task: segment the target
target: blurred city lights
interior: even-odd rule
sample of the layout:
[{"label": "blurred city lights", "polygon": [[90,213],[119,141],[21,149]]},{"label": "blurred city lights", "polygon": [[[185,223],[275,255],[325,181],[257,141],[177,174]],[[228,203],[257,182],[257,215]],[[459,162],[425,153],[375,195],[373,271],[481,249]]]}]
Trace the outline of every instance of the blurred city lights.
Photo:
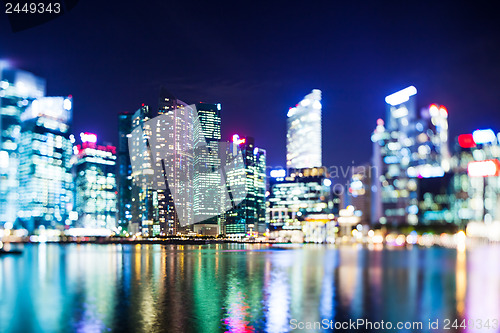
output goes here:
[{"label": "blurred city lights", "polygon": [[500,161],[496,159],[490,159],[492,160],[476,161],[470,162],[467,169],[469,177],[482,177],[499,176],[500,172]]},{"label": "blurred city lights", "polygon": [[410,86],[390,95],[386,96],[385,99],[386,103],[387,103],[393,106],[396,106],[408,101],[410,97],[416,94],[417,90],[414,86]]}]

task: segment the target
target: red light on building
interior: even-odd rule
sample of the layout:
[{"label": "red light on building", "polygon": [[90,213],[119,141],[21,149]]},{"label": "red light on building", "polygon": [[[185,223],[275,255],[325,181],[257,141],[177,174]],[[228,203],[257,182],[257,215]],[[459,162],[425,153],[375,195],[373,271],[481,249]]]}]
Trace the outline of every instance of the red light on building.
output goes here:
[{"label": "red light on building", "polygon": [[106,148],[107,151],[113,153],[111,154],[116,154],[116,148],[115,146],[107,145]]},{"label": "red light on building", "polygon": [[96,134],[87,132],[83,132],[85,133],[80,133],[80,137],[82,142],[85,143],[95,143],[97,142],[97,138]]},{"label": "red light on building", "polygon": [[496,159],[489,159],[491,160],[477,161],[473,161],[468,164],[468,175],[471,177],[481,177],[500,176],[500,161]]},{"label": "red light on building", "polygon": [[239,145],[245,143],[246,141],[245,137],[240,139],[239,135],[235,134],[232,138],[233,142]]},{"label": "red light on building", "polygon": [[474,142],[473,135],[471,134],[463,134],[458,136],[458,142],[461,148],[472,148],[476,147],[476,143]]},{"label": "red light on building", "polygon": [[445,113],[448,114],[448,111],[446,107],[442,105],[441,105],[439,109],[441,109],[439,110]]}]

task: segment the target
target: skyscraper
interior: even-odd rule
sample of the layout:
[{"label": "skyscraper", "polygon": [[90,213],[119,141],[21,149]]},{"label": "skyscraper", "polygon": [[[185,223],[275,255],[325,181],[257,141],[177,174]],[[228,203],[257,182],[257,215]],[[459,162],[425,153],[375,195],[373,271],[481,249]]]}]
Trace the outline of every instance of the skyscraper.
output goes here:
[{"label": "skyscraper", "polygon": [[14,225],[18,217],[18,213],[19,194],[17,190],[19,185],[18,180],[19,152],[18,151],[21,132],[21,123],[20,116],[28,106],[34,99],[45,95],[45,80],[37,77],[30,73],[24,71],[8,68],[4,68],[0,63],[0,225],[7,223],[10,228]]},{"label": "skyscraper", "polygon": [[75,170],[76,208],[78,215],[77,226],[89,229],[108,229],[118,232],[116,221],[117,198],[116,189],[115,164],[116,164],[116,147],[109,145],[97,145],[97,135],[91,133],[80,133],[81,143],[75,147],[76,159],[74,166]]},{"label": "skyscraper", "polygon": [[152,118],[152,132],[155,136],[151,142],[155,145],[152,150],[155,155],[152,157],[156,172],[156,185],[158,200],[158,216],[160,223],[160,235],[173,235],[178,234],[181,224],[193,222],[193,189],[192,185],[193,173],[193,125],[194,117],[193,108],[177,98],[162,86],[160,91],[158,117]]},{"label": "skyscraper", "polygon": [[[448,126],[448,114],[445,107],[433,104],[427,108],[422,109],[419,115],[416,111],[416,88],[411,86],[386,97],[387,108],[386,121],[379,119],[372,137],[374,155],[373,196],[372,222],[394,226],[409,224],[445,222],[448,214],[444,211],[449,210],[448,195],[441,190],[447,187],[445,183],[450,179],[444,174],[449,171],[450,167],[447,130]],[[427,213],[420,208],[428,206],[422,203],[424,195],[427,197],[436,195],[444,199],[439,212]],[[431,188],[440,189],[433,194]]]},{"label": "skyscraper", "polygon": [[132,220],[132,172],[128,142],[128,136],[132,130],[132,120],[133,114],[129,112],[123,112],[118,115],[118,132],[117,167],[116,175],[117,183],[117,189],[118,193],[117,198],[117,221],[118,227],[121,233],[126,233]]},{"label": "skyscraper", "polygon": [[322,167],[322,147],[321,124],[321,112],[322,108],[321,99],[321,90],[315,89],[294,107],[290,108],[288,112],[287,129],[287,168],[296,168],[294,169]]},{"label": "skyscraper", "polygon": [[452,202],[454,219],[463,227],[468,224],[470,226],[472,221],[482,222],[469,230],[473,230],[483,222],[493,228],[493,221],[500,221],[500,133],[497,133],[491,129],[481,129],[465,134],[459,135],[456,145],[456,153],[452,160],[452,165],[454,173],[452,182],[454,197]]},{"label": "skyscraper", "polygon": [[255,146],[253,137],[240,138],[238,135],[234,135],[230,147],[229,158],[235,156],[241,151],[244,163],[243,168],[230,168],[225,174],[225,180],[229,197],[234,201],[239,201],[237,197],[241,191],[240,186],[244,185],[246,196],[235,207],[224,214],[224,228],[225,234],[230,235],[244,236],[250,232],[255,232],[264,233],[266,230],[266,204],[265,200],[266,188],[266,151]]},{"label": "skyscraper", "polygon": [[[196,112],[193,131],[194,147],[194,163],[193,186],[194,192],[193,207],[195,222],[200,222],[212,224],[218,224],[219,220],[218,216],[222,205],[221,196],[221,175],[219,171],[221,167],[220,153],[219,149],[221,141],[221,104],[200,103],[194,105]],[[223,232],[220,227],[219,233]]]},{"label": "skyscraper", "polygon": [[41,227],[50,228],[62,228],[70,225],[69,213],[73,208],[73,181],[71,171],[72,144],[69,133],[69,124],[72,113],[72,102],[70,97],[40,97],[32,102],[26,111],[21,115],[22,125],[19,153],[20,158],[19,171],[19,190],[14,192],[19,194],[19,217],[26,229],[31,232]]},{"label": "skyscraper", "polygon": [[[139,232],[146,236],[153,234],[153,227],[155,216],[153,201],[153,178],[152,180],[153,169],[151,163],[150,151],[146,147],[147,141],[151,134],[151,130],[150,125],[145,123],[150,119],[151,115],[149,106],[144,105],[132,115],[132,131],[128,136],[128,144],[132,169],[131,175],[133,180],[131,194],[131,221],[129,224],[129,233],[135,234]],[[159,234],[159,225],[157,222],[157,231]],[[138,133],[134,136],[134,131]]]},{"label": "skyscraper", "polygon": [[193,219],[193,210],[192,203],[193,191],[192,187],[193,167],[193,108],[176,98],[163,87],[160,93],[158,115],[154,117],[147,107],[138,110],[133,117],[132,131],[129,137],[129,144],[134,184],[132,194],[133,220],[142,223],[141,232],[147,236],[156,236],[175,235],[179,230],[180,224],[190,224]]}]

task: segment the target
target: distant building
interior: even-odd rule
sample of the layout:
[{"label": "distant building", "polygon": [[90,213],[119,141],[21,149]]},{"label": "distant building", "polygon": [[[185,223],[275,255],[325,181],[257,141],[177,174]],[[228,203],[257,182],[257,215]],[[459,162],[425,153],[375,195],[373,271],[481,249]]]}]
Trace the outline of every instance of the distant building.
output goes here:
[{"label": "distant building", "polygon": [[[438,179],[445,176],[450,170],[450,157],[448,147],[448,112],[444,106],[431,105],[417,114],[415,96],[417,92],[415,87],[411,86],[386,97],[387,109],[386,121],[379,119],[375,130],[372,136],[373,148],[373,194],[372,223],[395,227],[403,225],[431,224],[451,222],[449,215],[449,194],[443,187],[443,179]],[[420,205],[424,197],[436,196],[446,201],[441,207]],[[430,209],[434,212],[424,214],[421,208],[425,210]]]},{"label": "distant building", "polygon": [[70,139],[69,128],[72,112],[72,102],[70,97],[40,97],[32,102],[31,104],[21,116],[22,126],[19,144],[19,188],[13,191],[19,198],[19,208],[18,215],[23,225],[30,233],[41,228],[57,228],[62,229],[71,225],[69,214],[73,207],[73,185],[71,169],[72,143]]},{"label": "distant building", "polygon": [[244,164],[243,168],[231,168],[225,174],[227,188],[230,198],[234,201],[238,201],[239,192],[242,185],[246,194],[242,201],[233,208],[224,214],[224,231],[226,235],[240,237],[255,233],[263,234],[267,230],[266,221],[266,151],[255,146],[254,139],[250,137],[242,138],[235,134],[229,147],[230,151],[228,158],[235,156],[241,151]]},{"label": "distant building", "polygon": [[321,125],[321,112],[322,108],[321,99],[321,90],[315,89],[295,106],[289,109],[287,123],[287,168],[293,168],[295,169],[321,167],[322,165],[322,148]]},{"label": "distant building", "polygon": [[194,122],[193,134],[194,144],[194,161],[193,188],[194,192],[193,207],[195,222],[206,224],[214,224],[218,226],[219,233],[222,233],[219,214],[223,203],[221,199],[223,195],[221,192],[221,175],[220,171],[221,165],[220,153],[221,137],[221,104],[200,103],[194,105],[197,112]]},{"label": "distant building", "polygon": [[129,136],[129,146],[131,159],[133,184],[132,189],[132,222],[138,225],[138,230],[145,236],[159,236],[176,235],[184,225],[192,223],[193,219],[193,131],[194,113],[192,107],[177,99],[170,93],[166,89],[162,88],[160,93],[158,115],[154,115],[147,106],[143,106],[132,117],[132,131]]},{"label": "distant building", "polygon": [[180,230],[181,224],[190,223],[193,219],[193,209],[192,205],[193,191],[192,183],[193,175],[193,108],[174,96],[163,87],[160,92],[158,116],[150,120],[152,132],[155,136],[151,141],[157,147],[151,147],[155,154],[152,158],[155,162],[156,177],[154,187],[157,193],[158,211],[158,216],[160,228],[159,235],[176,235]]},{"label": "distant building", "polygon": [[4,67],[0,64],[0,226],[3,226],[7,223],[6,227],[11,228],[15,225],[18,217],[19,205],[19,194],[18,190],[19,184],[18,174],[19,158],[19,149],[21,134],[21,116],[34,99],[45,96],[45,80],[42,79],[28,72]]},{"label": "distant building", "polygon": [[146,236],[153,235],[154,231],[159,234],[160,230],[158,218],[156,216],[156,227],[154,227],[154,222],[156,213],[153,199],[157,200],[157,195],[153,189],[153,168],[151,164],[151,156],[146,148],[147,140],[150,136],[152,132],[150,126],[144,124],[150,119],[151,115],[149,106],[143,106],[134,113],[132,117],[132,131],[139,129],[139,134],[135,136],[131,132],[128,138],[128,142],[131,164],[139,167],[132,169],[131,211],[131,221],[129,224],[129,233],[135,234],[139,232]]},{"label": "distant building", "polygon": [[116,147],[109,145],[98,145],[96,134],[88,133],[81,133],[81,143],[75,147],[76,159],[74,166],[76,195],[75,205],[78,218],[76,225],[81,228],[92,229],[108,229],[117,232],[116,214],[117,204],[117,193],[115,173],[116,157]]},{"label": "distant building", "polygon": [[359,217],[360,224],[371,224],[371,205],[372,193],[371,189],[372,183],[372,167],[368,164],[364,165],[353,167],[351,178],[348,183],[346,201],[346,205],[352,205],[354,208],[354,215]]},{"label": "distant building", "polygon": [[132,121],[133,113],[123,112],[118,115],[118,136],[116,180],[117,178],[117,225],[120,233],[124,234],[129,231],[129,226],[132,221],[132,170],[128,142],[128,136],[132,130]]},{"label": "distant building", "polygon": [[269,181],[268,212],[269,216],[269,227],[270,231],[288,230],[302,230],[306,220],[310,216],[337,214],[339,210],[340,200],[332,191],[332,183],[324,166],[317,168],[290,169],[288,175],[286,170],[271,170]]},{"label": "distant building", "polygon": [[458,136],[457,153],[453,158],[452,165],[454,172],[452,183],[454,198],[452,205],[455,218],[463,228],[468,222],[482,222],[489,224],[495,221],[500,221],[500,142],[499,144],[500,133],[496,133],[491,129],[485,129],[481,130],[477,130],[470,134],[463,134]]}]

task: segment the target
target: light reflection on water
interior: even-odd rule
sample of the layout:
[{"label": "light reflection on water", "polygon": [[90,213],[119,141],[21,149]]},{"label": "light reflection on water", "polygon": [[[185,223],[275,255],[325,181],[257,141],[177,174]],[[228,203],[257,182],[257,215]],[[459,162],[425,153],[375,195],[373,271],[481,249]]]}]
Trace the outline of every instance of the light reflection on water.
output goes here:
[{"label": "light reflection on water", "polygon": [[[23,256],[0,256],[0,332],[105,332],[109,331],[176,332],[290,332],[290,319],[299,322],[343,321],[360,318],[372,321],[422,321],[426,333],[429,320],[496,319],[500,318],[500,245],[480,246],[463,251],[441,248],[422,248],[369,250],[365,247],[308,245],[298,248],[281,249],[263,245],[222,244],[212,245],[75,245],[40,244],[25,246]],[[491,327],[488,332],[499,332]],[[478,331],[466,328],[464,332]]]}]

